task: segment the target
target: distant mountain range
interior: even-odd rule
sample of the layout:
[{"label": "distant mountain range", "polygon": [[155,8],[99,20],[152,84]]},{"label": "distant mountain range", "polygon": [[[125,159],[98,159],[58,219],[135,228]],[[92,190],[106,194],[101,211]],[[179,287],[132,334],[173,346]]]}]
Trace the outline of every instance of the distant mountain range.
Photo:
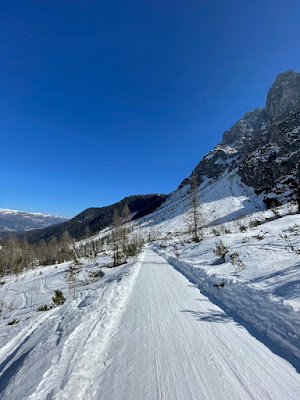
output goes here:
[{"label": "distant mountain range", "polygon": [[[70,235],[76,239],[80,239],[85,236],[86,228],[89,228],[90,233],[94,234],[112,224],[113,218],[115,211],[120,215],[121,215],[126,203],[129,208],[133,219],[137,219],[151,213],[156,209],[164,202],[166,195],[160,194],[151,194],[147,195],[135,195],[127,197],[116,203],[105,207],[93,207],[85,210],[73,218],[57,225],[49,226],[42,229],[30,231],[26,233],[27,242],[34,243],[39,241],[42,239],[49,241],[53,235],[54,236],[59,239],[65,231],[68,231]],[[20,240],[25,234],[19,234]]]},{"label": "distant mountain range", "polygon": [[49,214],[37,213],[31,213],[23,211],[14,210],[8,209],[0,209],[0,232],[15,232],[26,231],[43,228],[52,225],[61,223],[67,221],[67,218],[57,216]]}]

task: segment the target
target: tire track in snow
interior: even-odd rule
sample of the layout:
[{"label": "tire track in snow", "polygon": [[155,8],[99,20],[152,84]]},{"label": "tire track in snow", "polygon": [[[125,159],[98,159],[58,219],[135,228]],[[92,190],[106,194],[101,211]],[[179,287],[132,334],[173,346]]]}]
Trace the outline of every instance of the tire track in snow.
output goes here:
[{"label": "tire track in snow", "polygon": [[188,280],[161,257],[148,250],[134,289],[121,322],[119,333],[113,340],[109,356],[115,359],[106,371],[105,381],[98,392],[93,393],[94,399],[109,400],[160,400],[164,399],[181,400],[196,400],[237,399],[241,400],[260,399],[282,400],[287,398],[297,400],[300,389],[300,377],[289,363],[274,354],[265,346],[253,337],[218,307],[212,303],[195,288],[190,286]]},{"label": "tire track in snow", "polygon": [[[116,334],[119,322],[126,305],[126,302],[139,270],[140,263],[137,263],[131,270],[124,273],[121,278],[109,283],[104,289],[101,298],[97,300],[96,304],[85,307],[85,315],[75,328],[71,334],[65,341],[60,354],[54,356],[50,368],[45,372],[41,381],[32,395],[28,398],[32,400],[49,399],[86,399],[93,398],[92,394],[97,383],[102,370],[106,368],[109,363],[107,359],[107,351],[112,337]],[[80,304],[85,303],[85,298],[79,300],[75,311],[81,315]]]}]

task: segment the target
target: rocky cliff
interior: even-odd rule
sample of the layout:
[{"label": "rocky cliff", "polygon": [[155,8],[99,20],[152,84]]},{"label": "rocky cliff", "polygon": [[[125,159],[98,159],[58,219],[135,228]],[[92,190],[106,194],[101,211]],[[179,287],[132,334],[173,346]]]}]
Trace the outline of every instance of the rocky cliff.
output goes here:
[{"label": "rocky cliff", "polygon": [[282,203],[295,199],[297,190],[300,185],[299,178],[300,143],[300,74],[291,70],[279,74],[268,93],[265,107],[256,109],[247,113],[232,127],[223,134],[222,142],[206,155],[203,158],[195,168],[190,176],[181,183],[180,187],[189,184],[192,176],[196,177],[200,184],[205,178],[216,179],[235,168],[245,184],[254,188],[257,193],[264,193],[267,205]]}]

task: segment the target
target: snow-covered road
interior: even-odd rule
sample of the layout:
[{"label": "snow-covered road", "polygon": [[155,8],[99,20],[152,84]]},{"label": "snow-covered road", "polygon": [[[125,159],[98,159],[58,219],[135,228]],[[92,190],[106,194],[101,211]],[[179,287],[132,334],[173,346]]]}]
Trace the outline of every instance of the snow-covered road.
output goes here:
[{"label": "snow-covered road", "polygon": [[148,249],[140,256],[140,262],[106,271],[105,279],[84,289],[78,298],[46,313],[40,313],[16,326],[16,333],[6,340],[0,351],[0,398],[12,400],[27,399],[43,400],[56,399],[87,400],[91,399],[110,400],[149,400],[260,399],[298,399],[300,391],[300,376],[290,364],[273,353],[204,296],[182,275],[152,250]]},{"label": "snow-covered road", "polygon": [[99,395],[99,399],[112,400],[153,400],[164,399],[168,400],[231,399],[299,399],[300,387],[300,376],[287,362],[276,355],[225,314],[221,309],[213,304],[188,282],[186,278],[170,266],[166,261],[151,250],[146,250],[144,262],[138,276],[119,329],[119,334],[114,337],[110,352],[111,362],[105,374]]}]

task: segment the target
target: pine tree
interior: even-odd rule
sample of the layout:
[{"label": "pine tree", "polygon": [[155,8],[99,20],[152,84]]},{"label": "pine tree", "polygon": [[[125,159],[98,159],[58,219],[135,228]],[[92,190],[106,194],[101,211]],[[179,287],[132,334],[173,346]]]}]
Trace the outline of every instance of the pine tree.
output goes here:
[{"label": "pine tree", "polygon": [[129,208],[127,203],[126,203],[122,211],[122,217],[123,223],[127,223],[131,221],[131,212]]},{"label": "pine tree", "polygon": [[57,237],[52,236],[48,245],[48,251],[50,260],[49,260],[52,265],[56,263],[57,263],[58,260],[59,244],[56,238]]},{"label": "pine tree", "polygon": [[198,183],[195,174],[193,174],[191,181],[191,195],[192,193],[191,200],[192,208],[193,226],[192,224],[193,239],[196,243],[200,241],[199,234],[199,217],[198,208],[199,204],[198,195]]},{"label": "pine tree", "polygon": [[298,188],[296,196],[296,200],[298,207],[298,212],[300,215],[300,188]]},{"label": "pine tree", "polygon": [[62,234],[60,242],[61,246],[61,254],[63,261],[67,261],[71,259],[73,253],[72,248],[73,241],[68,231],[67,230]]},{"label": "pine tree", "polygon": [[48,248],[47,244],[43,238],[40,242],[39,241],[37,252],[38,250],[38,260],[40,265],[47,265],[48,255]]},{"label": "pine tree", "polygon": [[85,229],[84,234],[84,238],[87,239],[91,236],[91,232],[88,226],[86,226]]},{"label": "pine tree", "polygon": [[129,228],[127,227],[127,223],[130,222],[131,218],[130,219],[131,214],[130,210],[127,204],[128,203],[126,203],[122,211],[122,226],[121,230],[122,244],[123,252],[126,248],[128,239]]},{"label": "pine tree", "polygon": [[11,235],[3,244],[0,254],[1,254],[1,272],[3,276],[7,273],[11,272],[15,272],[15,273],[19,272],[19,269],[21,257],[20,246],[18,242]]},{"label": "pine tree", "polygon": [[26,234],[23,241],[23,242],[21,246],[21,253],[22,261],[21,265],[22,269],[25,268],[29,268],[32,266],[33,262],[33,256],[32,247],[28,244]]},{"label": "pine tree", "polygon": [[67,271],[66,270],[65,278],[68,284],[69,289],[70,290],[68,291],[73,293],[74,300],[76,296],[76,288],[79,272],[80,274],[81,269],[81,265],[80,265],[73,263],[69,266],[69,267]]},{"label": "pine tree", "polygon": [[114,211],[113,220],[112,240],[113,254],[113,265],[115,266],[119,264],[121,256],[120,251],[121,228],[122,222],[117,210]]}]

